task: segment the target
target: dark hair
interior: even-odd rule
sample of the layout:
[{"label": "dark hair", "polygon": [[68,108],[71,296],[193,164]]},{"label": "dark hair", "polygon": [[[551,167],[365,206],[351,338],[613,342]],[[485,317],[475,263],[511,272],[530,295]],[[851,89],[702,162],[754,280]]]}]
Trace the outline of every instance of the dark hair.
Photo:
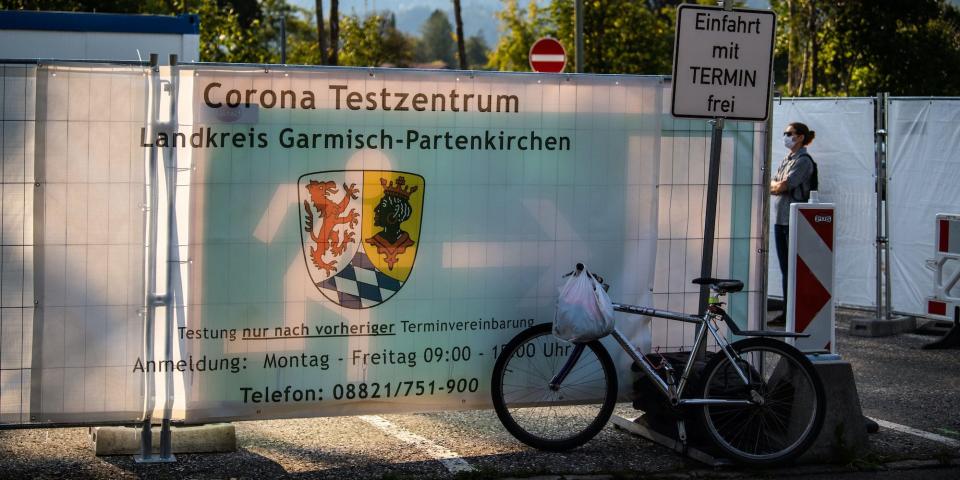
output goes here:
[{"label": "dark hair", "polygon": [[815,131],[810,130],[805,124],[798,122],[794,122],[789,124],[789,125],[796,133],[804,136],[804,143],[801,145],[805,146],[809,145],[814,140],[815,136]]},{"label": "dark hair", "polygon": [[412,216],[412,208],[408,200],[392,195],[384,195],[381,200],[384,205],[392,209],[389,218],[393,220],[398,224],[402,223]]}]

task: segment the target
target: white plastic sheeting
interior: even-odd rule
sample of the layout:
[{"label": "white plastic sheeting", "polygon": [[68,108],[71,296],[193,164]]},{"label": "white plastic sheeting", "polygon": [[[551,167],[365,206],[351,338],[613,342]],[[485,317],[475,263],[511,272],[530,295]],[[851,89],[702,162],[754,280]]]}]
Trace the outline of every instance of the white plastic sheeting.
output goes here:
[{"label": "white plastic sheeting", "polygon": [[[934,220],[937,213],[960,213],[960,156],[960,99],[908,98],[891,98],[888,113],[888,197],[892,309],[898,312],[920,315],[925,314],[924,298],[932,292],[932,272],[924,266],[934,252]],[[819,166],[820,200],[837,204],[836,300],[842,305],[876,307],[876,214],[874,122],[874,99],[863,99],[786,99],[776,102],[774,110],[774,132],[782,131],[789,122],[798,121],[805,123],[818,134],[809,150]],[[774,296],[782,295],[775,246],[771,240],[768,276],[768,293]],[[773,169],[787,152],[778,138],[773,147]]]},{"label": "white plastic sheeting", "polygon": [[[820,201],[836,204],[836,278],[834,297],[838,303],[845,305],[875,306],[876,257],[875,252],[876,220],[875,165],[873,128],[874,120],[874,100],[869,98],[833,99],[807,99],[801,98],[775,101],[772,131],[777,134],[773,144],[771,169],[775,170],[787,153],[780,134],[791,121],[804,123],[817,134],[808,150],[818,165]],[[768,275],[768,296],[782,296],[781,277],[773,234],[773,212],[771,211]]]},{"label": "white plastic sheeting", "polygon": [[[704,229],[705,201],[711,144],[711,126],[704,121],[664,118],[660,140],[658,238],[656,271],[653,289],[654,305],[659,308],[696,313],[700,289],[690,281],[700,276]],[[756,328],[762,317],[760,297],[763,274],[760,268],[759,247],[762,235],[761,207],[766,190],[761,179],[766,141],[765,124],[753,122],[726,122],[721,147],[715,242],[712,271],[714,277],[739,279],[745,283],[744,291],[727,296],[728,310],[741,328]],[[654,323],[652,345],[673,350],[690,350],[694,337],[695,325],[659,320]],[[669,102],[664,109],[669,110]]]},{"label": "white plastic sheeting", "polygon": [[960,103],[960,99],[894,98],[890,100],[888,118],[889,131],[888,150],[888,201],[890,227],[892,306],[895,311],[913,314],[926,314],[924,297],[931,295],[933,284],[933,272],[925,267],[926,260],[934,257],[935,233],[935,214],[940,213],[960,213]]},{"label": "white plastic sheeting", "polygon": [[34,247],[32,222],[33,202],[35,116],[36,67],[31,65],[0,65],[0,94],[4,100],[0,104],[0,310],[0,423],[19,423],[27,420],[23,412],[29,411],[30,393],[34,306],[33,279],[34,275],[33,254]]},{"label": "white plastic sheeting", "polygon": [[139,352],[142,341],[140,307],[143,302],[143,231],[142,227],[143,155],[136,139],[144,117],[144,67],[64,65],[6,65],[0,73],[3,85],[2,142],[2,255],[0,297],[0,423],[48,422],[127,421],[139,418],[142,375],[131,370],[128,360]]},{"label": "white plastic sheeting", "polygon": [[[129,421],[143,413],[143,348],[142,279],[144,146],[140,130],[145,118],[147,84],[142,67],[50,65],[36,75],[36,67],[2,66],[2,148],[3,242],[0,297],[0,423]],[[513,119],[497,128],[527,128],[530,117],[542,128],[578,133],[578,147],[560,162],[552,155],[523,154],[521,162],[490,155],[495,170],[487,171],[486,154],[455,157],[446,153],[417,159],[401,152],[396,165],[420,165],[432,174],[428,209],[440,219],[424,226],[424,244],[450,245],[450,255],[420,255],[417,277],[445,265],[476,275],[484,275],[493,250],[477,247],[497,232],[517,236],[523,248],[506,251],[510,258],[547,265],[534,282],[518,286],[529,277],[509,274],[501,264],[482,285],[462,275],[408,286],[404,293],[415,296],[406,305],[417,310],[428,290],[456,292],[468,301],[449,304],[454,318],[473,307],[488,308],[493,290],[530,291],[533,301],[516,306],[538,319],[552,316],[553,286],[564,266],[582,260],[606,274],[618,301],[695,310],[697,289],[688,282],[699,273],[709,128],[704,121],[672,120],[663,101],[666,82],[656,77],[581,77],[574,83],[556,76],[551,96],[540,96],[542,76],[494,75],[471,82],[487,89],[483,81],[510,83],[508,91],[545,99],[530,109],[550,113]],[[734,318],[759,318],[759,246],[765,135],[762,124],[729,122],[724,134],[714,274],[744,279],[748,290],[729,299]],[[284,224],[284,236],[300,230],[291,212],[263,217],[249,207],[258,200],[268,211],[289,199],[254,187],[291,171],[268,168],[267,158],[316,170],[331,157],[306,152],[250,157],[244,152],[218,153],[217,176],[211,190],[242,182],[236,196],[218,198],[228,206],[213,213],[209,228],[220,240],[239,231],[255,235]],[[263,270],[267,268],[239,245],[229,243],[206,251],[223,258],[225,282],[207,282],[207,294],[228,291],[263,295],[262,276],[230,275],[244,264]],[[545,191],[558,178],[582,185],[593,202],[566,202],[571,224],[552,219],[543,200],[507,211],[506,200]],[[468,195],[452,195],[472,182],[493,180],[492,171],[503,175],[508,194],[481,212]],[[414,88],[457,83],[456,73],[391,72],[393,82]],[[652,343],[669,349],[689,346],[693,330],[666,328],[667,322],[654,324]],[[561,249],[532,248],[542,232],[584,232],[584,248],[566,242]],[[243,328],[246,306],[227,302],[214,305],[227,319]],[[490,223],[495,204],[513,215],[500,229],[484,229],[477,219]],[[182,89],[180,125],[189,128],[193,89]],[[185,406],[189,392],[157,388],[157,410],[170,392],[179,406]],[[343,71],[343,75],[367,84],[387,81],[363,71]],[[377,155],[362,151],[355,158],[376,169],[386,168]],[[178,216],[185,218],[193,197],[178,193]],[[650,323],[640,318],[623,328],[642,336]],[[296,313],[271,306],[259,317],[270,319]],[[355,409],[352,403],[334,414],[379,411],[377,404]],[[546,228],[518,216],[531,211],[546,219]],[[164,339],[162,312],[158,312],[154,330],[157,341]],[[180,148],[180,165],[203,166]],[[194,396],[186,409],[199,406],[217,415],[218,404],[200,405]],[[300,258],[299,238],[284,258]],[[400,297],[382,310],[389,315],[403,304]],[[576,124],[569,110],[585,114],[590,121]],[[467,232],[457,238],[444,233],[451,225]],[[282,349],[296,349],[299,339],[283,339]],[[183,338],[174,327],[178,353],[183,353]],[[600,182],[610,179],[623,185],[613,190]],[[257,70],[256,77],[287,78]],[[321,117],[322,122],[346,122],[340,117]],[[439,404],[423,404],[413,409],[437,409]],[[464,175],[464,183],[453,182],[455,172]],[[479,124],[457,124],[457,128],[480,128]],[[216,358],[238,358],[231,350]],[[657,248],[631,248],[638,241],[653,247]],[[474,406],[489,397],[477,393]],[[204,259],[190,255],[194,267]],[[317,308],[312,302],[300,302],[304,308]],[[410,128],[438,126],[428,122]],[[301,264],[299,259],[277,267]],[[411,345],[422,354],[424,345]],[[482,371],[474,379],[490,377]]]}]

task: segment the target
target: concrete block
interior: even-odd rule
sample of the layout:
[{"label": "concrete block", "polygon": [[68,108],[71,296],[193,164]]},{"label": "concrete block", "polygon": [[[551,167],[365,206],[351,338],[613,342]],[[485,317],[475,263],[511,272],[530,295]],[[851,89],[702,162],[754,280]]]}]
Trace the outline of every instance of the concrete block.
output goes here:
[{"label": "concrete block", "polygon": [[[211,453],[236,451],[237,446],[235,429],[234,425],[226,423],[178,427],[171,427],[172,453]],[[90,427],[90,436],[95,455],[130,455],[140,453],[140,439],[141,429],[137,427]],[[155,425],[152,431],[152,439],[153,453],[160,453],[160,427]]]},{"label": "concrete block", "polygon": [[[812,362],[824,386],[825,402],[825,414],[823,426],[817,438],[805,454],[798,459],[796,463],[846,463],[865,454],[868,448],[868,440],[866,420],[862,413],[859,397],[850,363],[833,354],[814,356],[821,359]],[[654,387],[644,387],[642,381],[634,382],[635,394],[634,407],[645,411],[645,415],[634,420],[620,421],[619,427],[629,430],[668,448],[676,449],[676,417],[668,406],[659,406],[656,402],[638,400],[644,396],[657,395],[649,390]],[[689,445],[706,455],[698,460],[714,466],[722,457],[712,457],[721,454],[710,442],[705,430],[691,410],[686,410],[684,416],[686,421]],[[626,427],[624,422],[637,423],[640,427]],[[679,357],[670,356],[668,360],[673,361]]]},{"label": "concrete block", "polygon": [[868,446],[868,439],[865,420],[861,408],[859,398],[850,363],[845,361],[823,361],[813,363],[824,385],[826,400],[826,414],[821,432],[811,448],[799,459],[799,463],[827,462],[832,463],[847,463],[867,452]]},{"label": "concrete block", "polygon": [[914,333],[926,335],[939,336],[941,337],[947,334],[953,327],[953,322],[948,320],[942,320],[936,319],[932,320],[928,319],[918,319],[918,326]]},{"label": "concrete block", "polygon": [[874,318],[868,318],[860,317],[851,319],[849,333],[854,336],[873,337],[889,336],[912,331],[916,329],[917,322],[915,318],[910,316],[900,316],[894,317],[890,320],[877,320]]}]

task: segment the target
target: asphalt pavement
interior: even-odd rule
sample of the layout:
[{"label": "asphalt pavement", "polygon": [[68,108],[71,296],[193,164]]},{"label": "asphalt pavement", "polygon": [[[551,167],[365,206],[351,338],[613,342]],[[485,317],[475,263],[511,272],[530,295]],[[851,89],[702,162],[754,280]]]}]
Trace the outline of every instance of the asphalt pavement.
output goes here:
[{"label": "asphalt pavement", "polygon": [[[174,464],[137,464],[131,456],[94,457],[86,428],[17,430],[0,431],[0,478],[348,478],[355,480],[374,478],[670,478],[760,478],[783,477],[819,479],[861,479],[960,478],[960,350],[921,350],[933,337],[910,334],[881,338],[850,337],[842,323],[838,329],[837,341],[840,354],[852,364],[864,414],[881,422],[880,432],[870,435],[870,451],[837,465],[802,465],[770,470],[756,470],[733,467],[712,468],[609,425],[593,441],[578,449],[563,454],[542,452],[523,446],[506,433],[491,410],[247,422],[237,422],[238,451],[222,454],[179,454]],[[616,413],[627,418],[638,415],[628,404],[621,404]]]}]

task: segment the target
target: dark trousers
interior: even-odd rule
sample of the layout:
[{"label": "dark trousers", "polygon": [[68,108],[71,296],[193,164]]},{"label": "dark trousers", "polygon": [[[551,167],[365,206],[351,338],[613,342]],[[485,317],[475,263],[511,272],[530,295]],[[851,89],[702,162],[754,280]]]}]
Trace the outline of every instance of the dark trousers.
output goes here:
[{"label": "dark trousers", "polygon": [[788,262],[788,250],[789,226],[775,224],[774,232],[777,254],[782,275],[782,289],[784,302],[786,302],[787,296]]}]

